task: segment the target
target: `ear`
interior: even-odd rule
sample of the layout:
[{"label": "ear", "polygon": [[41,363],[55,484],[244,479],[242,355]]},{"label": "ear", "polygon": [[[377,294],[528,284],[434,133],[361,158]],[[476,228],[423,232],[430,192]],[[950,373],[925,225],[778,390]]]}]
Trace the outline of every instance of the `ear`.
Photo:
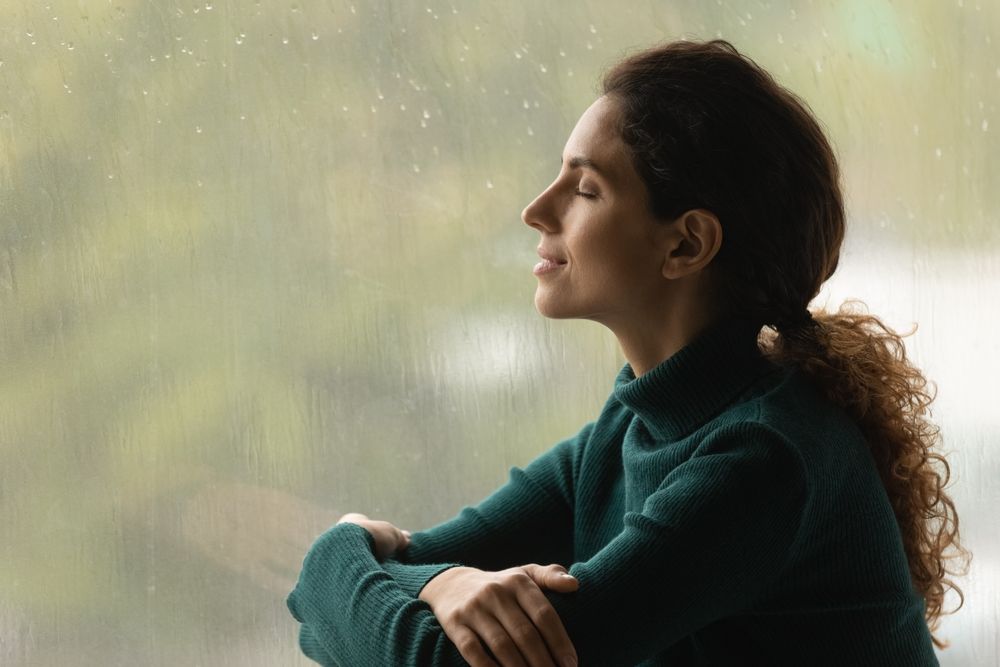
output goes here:
[{"label": "ear", "polygon": [[722,227],[716,215],[705,209],[693,209],[684,213],[667,227],[664,247],[665,255],[662,270],[663,276],[670,279],[677,279],[704,269],[716,255],[722,243]]}]

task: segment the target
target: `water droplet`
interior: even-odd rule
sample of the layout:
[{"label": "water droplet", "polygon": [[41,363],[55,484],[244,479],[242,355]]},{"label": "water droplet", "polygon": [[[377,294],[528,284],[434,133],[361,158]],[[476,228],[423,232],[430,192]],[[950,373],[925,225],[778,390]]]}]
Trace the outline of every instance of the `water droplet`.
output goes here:
[{"label": "water droplet", "polygon": [[518,52],[516,51],[515,50],[514,55],[516,59],[521,59],[522,57],[522,55]]},{"label": "water droplet", "polygon": [[939,146],[938,148],[935,148],[935,154],[936,158],[941,158],[942,156],[942,150]]},{"label": "water droplet", "polygon": [[289,43],[289,39],[287,37],[282,39],[282,43],[286,45]]},{"label": "water droplet", "polygon": [[246,116],[241,114],[240,116],[240,120],[246,120]]},{"label": "water droplet", "polygon": [[914,124],[913,127],[913,132],[915,136],[919,136],[919,126],[918,124]]},{"label": "water droplet", "polygon": [[314,41],[317,41],[319,38],[319,34],[318,34],[314,32],[311,36]]},{"label": "water droplet", "polygon": [[565,57],[566,55],[565,51],[561,49],[559,50],[559,54],[561,57]]},{"label": "water droplet", "polygon": [[430,118],[430,112],[429,114],[428,110],[424,109],[423,112],[423,118],[428,119]]},{"label": "water droplet", "polygon": [[494,186],[491,180],[487,179],[486,184],[487,189],[493,189]]},{"label": "water droplet", "polygon": [[346,111],[345,112],[349,110],[348,108],[349,107],[345,105],[343,106],[342,107],[342,111]]},{"label": "water droplet", "polygon": [[543,73],[547,73],[547,69],[545,65],[543,64],[539,64],[540,71]]},{"label": "water droplet", "polygon": [[142,93],[145,97],[146,96],[148,95],[148,91],[146,89],[142,89]]},{"label": "water droplet", "polygon": [[418,164],[414,164],[412,165],[414,173],[415,172],[418,173],[420,172],[420,168]]},{"label": "water droplet", "polygon": [[781,33],[778,33],[777,36],[777,40],[779,44],[783,44],[784,42],[783,37]]},{"label": "water droplet", "polygon": [[200,126],[196,126],[195,131],[196,129],[196,133],[202,133],[202,129]]},{"label": "water droplet", "polygon": [[982,131],[985,132],[988,130],[988,121],[987,119],[983,119],[981,126]]},{"label": "water droplet", "polygon": [[524,109],[529,109],[530,107],[529,101],[527,99],[523,99],[523,100],[522,104]]},{"label": "water droplet", "polygon": [[210,3],[206,3],[205,8],[207,11],[211,11],[213,9],[213,5]]},{"label": "water droplet", "polygon": [[75,49],[73,42],[69,42],[67,45],[67,49],[71,51]]},{"label": "water droplet", "polygon": [[527,133],[529,136],[533,136],[534,134],[533,129],[529,126],[527,129]]},{"label": "water droplet", "polygon": [[108,174],[107,177],[109,180],[113,180],[114,179],[114,175],[112,174]]},{"label": "water droplet", "polygon": [[597,31],[596,27],[592,24],[590,24],[589,29],[591,33],[595,34],[598,32]]},{"label": "water droplet", "polygon": [[400,110],[405,111],[406,109],[405,104],[400,104]]}]

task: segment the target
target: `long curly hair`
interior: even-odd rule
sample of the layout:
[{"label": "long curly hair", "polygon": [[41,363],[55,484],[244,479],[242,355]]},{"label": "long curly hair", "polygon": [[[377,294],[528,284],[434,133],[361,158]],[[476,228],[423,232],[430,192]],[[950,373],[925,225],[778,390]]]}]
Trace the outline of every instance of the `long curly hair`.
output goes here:
[{"label": "long curly hair", "polygon": [[[646,187],[651,214],[668,222],[690,209],[703,208],[716,214],[724,230],[722,245],[709,267],[720,304],[732,314],[762,324],[758,340],[762,352],[777,363],[798,365],[828,399],[845,409],[862,428],[898,522],[914,588],[926,599],[925,614],[931,633],[938,627],[946,585],[954,589],[961,600],[954,613],[965,603],[963,593],[945,574],[965,574],[968,569],[948,570],[946,560],[972,557],[958,542],[958,518],[954,503],[944,491],[951,473],[946,459],[934,450],[940,431],[927,417],[931,396],[924,375],[908,361],[901,336],[876,317],[847,307],[862,303],[850,299],[835,313],[809,311],[808,305],[837,267],[845,229],[845,214],[837,158],[807,104],[726,40],[682,41],[651,46],[610,66],[601,80],[602,93],[618,103],[620,124],[617,128]],[[950,645],[931,634],[938,649]],[[947,556],[949,546],[958,552]]]}]

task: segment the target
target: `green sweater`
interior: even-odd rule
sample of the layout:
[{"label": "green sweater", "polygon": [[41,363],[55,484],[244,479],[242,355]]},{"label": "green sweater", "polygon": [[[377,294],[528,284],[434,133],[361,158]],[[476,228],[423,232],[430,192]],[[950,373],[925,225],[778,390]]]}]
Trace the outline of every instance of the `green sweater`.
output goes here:
[{"label": "green sweater", "polygon": [[722,321],[708,328],[688,345],[637,379],[628,363],[624,365],[598,418],[521,468],[511,467],[509,481],[474,507],[463,507],[456,517],[412,536],[409,548],[380,564],[373,555],[374,540],[364,528],[347,522],[330,528],[311,546],[287,606],[302,626],[298,641],[304,653],[321,664],[347,667],[467,665],[425,602],[416,598],[423,585],[442,570],[459,564],[494,571],[528,563],[563,563],[580,584],[574,593],[544,592],[563,622],[583,667],[678,665],[876,665],[880,667],[938,665],[924,617],[924,602],[912,586],[898,525],[860,429],[844,411],[824,399],[798,370],[778,367],[758,353],[755,328],[739,321]]}]

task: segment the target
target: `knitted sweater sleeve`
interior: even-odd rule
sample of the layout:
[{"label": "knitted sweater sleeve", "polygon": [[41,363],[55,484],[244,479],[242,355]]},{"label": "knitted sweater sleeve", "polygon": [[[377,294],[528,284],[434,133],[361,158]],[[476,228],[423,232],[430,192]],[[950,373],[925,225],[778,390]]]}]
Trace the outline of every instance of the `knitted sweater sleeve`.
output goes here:
[{"label": "knitted sweater sleeve", "polygon": [[[625,512],[622,532],[586,561],[575,563],[569,568],[580,584],[574,593],[543,592],[558,613],[578,653],[581,665],[633,665],[657,654],[700,627],[746,608],[779,576],[797,535],[807,492],[800,459],[784,438],[765,425],[747,422],[721,428],[706,438],[688,460],[670,472],[646,499],[640,512]],[[327,663],[351,665],[466,665],[425,602],[406,594],[373,557],[374,540],[363,527],[347,523],[334,526],[319,539],[307,556],[298,583],[287,602],[292,615],[311,629],[306,640],[323,649]]]},{"label": "knitted sweater sleeve", "polygon": [[413,532],[408,549],[383,562],[382,566],[404,590],[416,597],[429,580],[448,567],[462,565],[495,571],[531,562],[571,564],[573,549],[574,488],[582,452],[595,423],[591,420],[578,433],[561,441],[529,463],[524,469],[512,466],[507,482],[475,506],[466,506],[454,517],[423,531]]},{"label": "knitted sweater sleeve", "polygon": [[[404,595],[415,600],[427,582],[442,571],[460,564],[487,570],[498,570],[529,562],[570,564],[572,555],[572,523],[575,480],[583,450],[595,422],[584,424],[578,433],[559,442],[524,468],[512,467],[508,482],[475,506],[466,506],[453,518],[425,530],[413,533],[406,551],[384,561],[380,566]],[[299,645],[304,654],[323,665],[337,665],[322,629],[300,619]],[[310,587],[322,586],[314,579],[301,576],[298,585],[287,601],[295,616],[294,598]],[[329,531],[316,541],[309,555],[317,556],[320,547],[336,539]],[[332,587],[325,589],[326,600],[337,600],[339,595],[352,593],[347,589]],[[371,557],[371,550],[361,557]]]}]

